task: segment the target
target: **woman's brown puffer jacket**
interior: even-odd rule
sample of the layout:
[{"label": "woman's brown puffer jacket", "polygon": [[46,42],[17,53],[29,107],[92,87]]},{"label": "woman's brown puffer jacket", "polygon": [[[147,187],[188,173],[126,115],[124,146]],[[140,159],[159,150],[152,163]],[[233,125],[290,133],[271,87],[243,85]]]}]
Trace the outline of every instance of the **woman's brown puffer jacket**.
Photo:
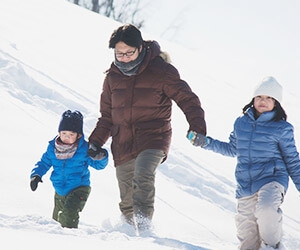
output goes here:
[{"label": "woman's brown puffer jacket", "polygon": [[206,126],[204,118],[204,113],[198,98],[191,90],[187,83],[181,80],[178,72],[175,67],[163,60],[160,56],[160,48],[157,42],[153,41],[146,41],[145,46],[147,51],[144,59],[137,74],[132,76],[124,76],[113,63],[108,71],[103,85],[103,89],[100,100],[100,110],[101,116],[98,121],[94,130],[89,138],[90,143],[94,143],[101,147],[111,135],[112,137],[112,143],[111,147],[113,155],[115,167],[134,158],[142,151],[146,149],[159,149],[164,151],[167,157],[171,140],[171,108],[172,104],[171,100],[174,100],[184,113],[189,124],[189,129],[200,133],[206,135]]}]

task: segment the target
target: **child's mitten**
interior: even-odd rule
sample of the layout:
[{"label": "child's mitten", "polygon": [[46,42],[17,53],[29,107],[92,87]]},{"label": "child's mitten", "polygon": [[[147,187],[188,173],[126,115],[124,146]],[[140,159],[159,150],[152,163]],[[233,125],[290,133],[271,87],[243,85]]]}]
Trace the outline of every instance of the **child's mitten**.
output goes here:
[{"label": "child's mitten", "polygon": [[92,142],[89,146],[89,148],[87,152],[88,155],[94,160],[101,160],[105,158],[106,156],[106,150],[100,147],[98,147],[94,144]]},{"label": "child's mitten", "polygon": [[30,186],[33,192],[34,191],[38,188],[37,187],[39,182],[44,182],[40,179],[42,178],[38,175],[34,175],[31,179]]},{"label": "child's mitten", "polygon": [[205,146],[208,144],[208,140],[206,136],[196,132],[192,131],[191,130],[188,134],[188,138],[193,145],[196,146],[204,147]]}]

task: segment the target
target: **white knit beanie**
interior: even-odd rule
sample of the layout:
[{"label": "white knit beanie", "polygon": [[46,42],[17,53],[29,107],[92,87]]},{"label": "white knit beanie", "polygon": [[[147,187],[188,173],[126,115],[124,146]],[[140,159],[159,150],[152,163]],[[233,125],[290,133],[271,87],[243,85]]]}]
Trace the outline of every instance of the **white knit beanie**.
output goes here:
[{"label": "white knit beanie", "polygon": [[270,76],[263,79],[261,83],[257,85],[254,91],[254,97],[257,96],[262,95],[269,96],[275,99],[280,103],[282,100],[282,86],[277,82],[275,78]]}]

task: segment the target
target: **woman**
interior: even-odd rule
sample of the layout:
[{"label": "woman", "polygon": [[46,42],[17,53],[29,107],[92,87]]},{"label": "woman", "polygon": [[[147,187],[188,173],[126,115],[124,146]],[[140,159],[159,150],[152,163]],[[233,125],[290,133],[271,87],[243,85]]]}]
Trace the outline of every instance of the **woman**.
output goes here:
[{"label": "woman", "polygon": [[113,32],[109,42],[109,48],[114,49],[115,59],[107,73],[103,86],[100,104],[100,111],[101,115],[96,126],[89,139],[90,148],[88,153],[94,157],[111,135],[113,140],[111,146],[121,196],[120,209],[127,222],[141,230],[149,229],[154,210],[154,203],[155,189],[154,184],[156,167],[167,158],[171,139],[171,112],[172,100],[174,100],[184,113],[189,124],[189,130],[197,131],[205,141],[206,128],[203,111],[198,97],[193,93],[187,83],[181,80],[177,70],[170,64],[162,59],[159,44],[154,41],[144,41],[139,30],[134,25],[123,25]]}]

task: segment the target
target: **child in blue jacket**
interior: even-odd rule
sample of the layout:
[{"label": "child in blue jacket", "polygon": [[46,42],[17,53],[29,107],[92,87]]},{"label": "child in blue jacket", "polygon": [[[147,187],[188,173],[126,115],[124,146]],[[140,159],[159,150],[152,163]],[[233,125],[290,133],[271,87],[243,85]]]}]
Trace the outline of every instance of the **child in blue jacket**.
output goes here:
[{"label": "child in blue jacket", "polygon": [[288,187],[289,175],[300,192],[300,166],[299,155],[296,149],[292,125],[286,121],[287,116],[280,103],[282,98],[282,86],[272,77],[267,77],[259,84],[255,90],[252,101],[243,108],[243,115],[235,120],[233,132],[230,135],[229,142],[222,142],[209,137],[205,137],[193,132],[189,133],[189,138],[193,144],[224,155],[233,157],[237,156],[237,163],[235,173],[237,183],[236,198],[238,199],[236,220],[237,232],[237,236],[240,242],[239,249],[246,250],[256,250],[262,247],[270,247],[266,249],[278,249],[282,236],[282,212],[280,207]]},{"label": "child in blue jacket", "polygon": [[62,227],[73,228],[77,228],[79,221],[79,214],[83,209],[90,193],[90,172],[87,166],[91,166],[97,170],[105,168],[108,162],[108,153],[105,149],[101,149],[97,156],[95,156],[93,161],[87,153],[88,149],[88,143],[84,140],[83,129],[83,115],[78,111],[73,111],[68,110],[63,113],[59,126],[59,135],[49,142],[47,150],[43,155],[41,159],[36,165],[37,167],[32,170],[31,175],[31,180],[30,184],[32,191],[36,190],[39,182],[42,182],[42,178],[52,166],[53,170],[50,179],[55,190],[55,204],[53,212],[53,219],[59,222]]}]

